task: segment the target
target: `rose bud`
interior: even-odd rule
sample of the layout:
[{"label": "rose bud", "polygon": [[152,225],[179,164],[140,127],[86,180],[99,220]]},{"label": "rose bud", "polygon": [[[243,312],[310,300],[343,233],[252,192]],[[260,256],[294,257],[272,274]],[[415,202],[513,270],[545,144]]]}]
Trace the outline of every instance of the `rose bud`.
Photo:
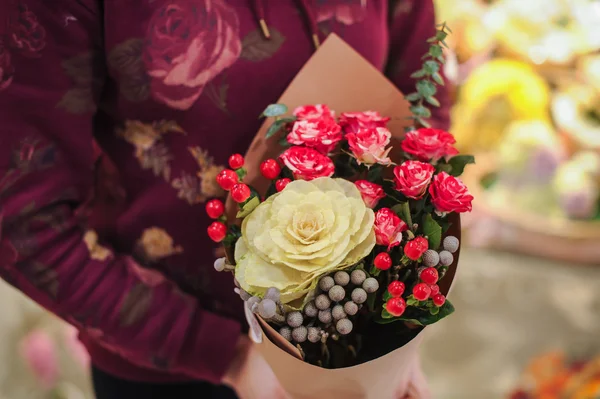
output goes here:
[{"label": "rose bud", "polygon": [[388,208],[381,208],[375,215],[375,227],[376,243],[379,245],[383,245],[388,247],[388,249],[393,247],[399,245],[402,239],[402,232],[407,230],[408,228],[407,224],[398,217],[395,212]]},{"label": "rose bud", "polygon": [[433,181],[428,189],[432,199],[431,200],[437,211],[444,213],[449,212],[458,212],[456,213],[469,212],[472,210],[472,205],[473,197],[469,192],[465,184],[459,179],[444,172],[442,172],[434,176]]},{"label": "rose bud", "polygon": [[360,192],[363,200],[368,207],[372,209],[377,206],[377,205],[381,199],[385,198],[385,193],[383,187],[377,184],[370,182],[366,180],[360,180],[355,182],[356,186]]}]

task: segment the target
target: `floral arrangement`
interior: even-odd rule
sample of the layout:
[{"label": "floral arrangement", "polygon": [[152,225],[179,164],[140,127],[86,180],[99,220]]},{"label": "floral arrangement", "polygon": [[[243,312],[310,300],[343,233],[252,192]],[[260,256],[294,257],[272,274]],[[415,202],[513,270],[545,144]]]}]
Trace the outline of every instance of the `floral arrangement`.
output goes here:
[{"label": "floral arrangement", "polygon": [[[261,175],[272,183],[264,196],[242,181],[246,174],[243,155],[235,154],[229,158],[229,167],[217,176],[217,182],[239,206],[236,218],[241,220],[241,226],[232,222],[228,227],[224,203],[217,199],[207,202],[206,211],[215,220],[207,229],[212,240],[224,244],[230,256],[216,260],[215,269],[233,271],[238,292],[248,308],[297,347],[306,362],[327,368],[345,367],[367,361],[400,347],[414,337],[421,327],[434,323],[452,313],[454,308],[441,292],[439,285],[459,248],[459,238],[448,234],[453,215],[470,211],[473,198],[459,177],[467,164],[474,162],[473,157],[457,153],[454,136],[445,131],[426,127],[408,129],[398,148],[392,152],[392,133],[386,128],[390,119],[373,111],[337,114],[325,104],[301,106],[295,109],[292,116],[286,116],[288,108],[281,103],[267,106],[262,116],[275,118],[267,133],[267,139],[282,132],[282,153],[275,159],[265,159],[260,166]],[[442,59],[440,43],[446,35],[444,25],[432,42],[432,49],[425,58],[423,69],[417,72],[417,92],[407,95],[415,121],[421,125],[430,114],[424,103],[435,105],[436,84],[443,83],[437,72]],[[386,344],[368,337],[390,337]]]}]

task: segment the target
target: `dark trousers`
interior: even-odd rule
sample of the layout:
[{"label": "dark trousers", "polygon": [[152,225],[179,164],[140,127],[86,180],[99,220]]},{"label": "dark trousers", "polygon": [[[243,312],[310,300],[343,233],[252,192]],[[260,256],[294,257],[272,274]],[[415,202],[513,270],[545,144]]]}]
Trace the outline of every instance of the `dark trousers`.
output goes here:
[{"label": "dark trousers", "polygon": [[92,376],[95,394],[97,399],[130,399],[134,398],[153,399],[238,399],[233,391],[227,387],[223,386],[216,386],[206,382],[175,383],[167,384],[142,383],[124,380],[106,373],[94,367],[92,370]]}]

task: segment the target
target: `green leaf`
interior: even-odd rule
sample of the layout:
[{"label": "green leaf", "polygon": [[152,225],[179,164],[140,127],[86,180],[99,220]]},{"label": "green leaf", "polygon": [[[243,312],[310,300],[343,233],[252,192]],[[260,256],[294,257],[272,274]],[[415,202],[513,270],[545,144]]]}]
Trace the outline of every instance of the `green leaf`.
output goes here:
[{"label": "green leaf", "polygon": [[400,218],[401,219],[407,223],[412,220],[409,209],[408,202],[402,202],[402,203],[395,205],[391,208]]},{"label": "green leaf", "polygon": [[454,306],[447,299],[446,302],[440,307],[436,309],[440,310],[435,314],[427,313],[422,316],[423,317],[418,317],[419,322],[423,325],[429,325],[433,324],[446,317],[453,313],[455,310]]},{"label": "green leaf", "polygon": [[442,50],[441,46],[437,45],[432,45],[429,50],[429,55],[434,58],[440,57],[442,54]]},{"label": "green leaf", "polygon": [[375,304],[377,297],[376,293],[372,293],[367,296],[367,305],[370,312],[374,312],[375,308]]},{"label": "green leaf", "polygon": [[423,229],[423,233],[428,239],[430,249],[437,250],[441,244],[442,234],[442,229],[440,225],[432,218],[431,213],[424,216],[422,224]]},{"label": "green leaf", "polygon": [[442,31],[438,31],[436,34],[435,38],[439,41],[441,41],[445,39],[448,35],[446,32]]},{"label": "green leaf", "polygon": [[448,162],[452,167],[450,174],[454,176],[460,176],[464,172],[464,168],[469,164],[475,164],[475,158],[471,155],[458,155],[451,158]]},{"label": "green leaf", "polygon": [[368,171],[367,176],[367,180],[371,182],[374,182],[379,180],[382,176],[384,170],[385,169],[379,166],[372,166]]},{"label": "green leaf", "polygon": [[423,65],[423,69],[427,72],[428,75],[431,75],[439,71],[439,64],[436,62],[432,60],[427,60],[429,61],[425,61]]},{"label": "green leaf", "polygon": [[248,200],[241,208],[236,215],[237,219],[243,218],[247,216],[260,204],[260,200],[258,196],[254,196]]},{"label": "green leaf", "polygon": [[381,317],[384,319],[389,319],[394,318],[393,314],[392,316],[385,308],[382,310]]},{"label": "green leaf", "polygon": [[436,166],[436,171],[438,172],[442,172],[450,173],[452,169],[452,167],[450,164],[444,163],[438,163]]},{"label": "green leaf", "polygon": [[416,118],[416,122],[422,126],[426,128],[432,127],[431,126],[428,122],[423,119],[419,118]]},{"label": "green leaf", "polygon": [[410,296],[406,301],[407,306],[413,306],[417,305],[419,301],[414,298],[415,297]]},{"label": "green leaf", "polygon": [[383,300],[386,301],[392,298],[392,295],[388,292],[390,291],[386,290],[383,296]]},{"label": "green leaf", "polygon": [[431,75],[432,79],[438,84],[444,86],[445,84],[445,83],[441,75],[437,72]]},{"label": "green leaf", "polygon": [[435,85],[431,82],[427,80],[421,80],[416,83],[416,87],[417,91],[421,96],[426,98],[432,96],[436,93],[437,89]]},{"label": "green leaf", "polygon": [[430,307],[430,311],[429,309],[431,315],[436,315],[438,314],[440,310],[439,307],[435,306],[431,308]]},{"label": "green leaf", "polygon": [[428,97],[424,99],[430,104],[436,107],[439,107],[441,105],[439,101],[434,97]]},{"label": "green leaf", "polygon": [[421,95],[419,93],[415,92],[410,94],[406,96],[405,95],[405,99],[410,102],[416,101],[420,99],[421,99]]},{"label": "green leaf", "polygon": [[287,136],[282,136],[278,143],[281,147],[287,148],[291,146],[291,145],[287,140]]},{"label": "green leaf", "polygon": [[426,72],[424,69],[422,69],[415,72],[410,75],[411,78],[420,78],[425,77],[427,73]]},{"label": "green leaf", "polygon": [[245,169],[246,168],[240,168],[236,170],[235,171],[238,177],[239,181],[242,181],[246,175],[247,173]]},{"label": "green leaf", "polygon": [[423,118],[427,118],[431,117],[431,113],[429,109],[422,105],[414,105],[410,107],[410,110],[415,116]]},{"label": "green leaf", "polygon": [[273,117],[280,116],[284,114],[288,111],[288,107],[286,105],[282,104],[270,104],[263,112],[260,117]]}]

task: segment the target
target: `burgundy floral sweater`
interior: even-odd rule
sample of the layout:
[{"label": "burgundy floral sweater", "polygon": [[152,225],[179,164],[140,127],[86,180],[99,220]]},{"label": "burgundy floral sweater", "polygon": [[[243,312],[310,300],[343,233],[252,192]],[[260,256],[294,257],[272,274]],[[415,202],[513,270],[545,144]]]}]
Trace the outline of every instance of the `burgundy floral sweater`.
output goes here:
[{"label": "burgundy floral sweater", "polygon": [[[218,382],[231,361],[242,324],[242,303],[234,294],[231,276],[213,271],[214,249],[206,234],[207,221],[203,205],[208,199],[224,195],[213,180],[232,152],[244,153],[259,126],[258,116],[266,105],[276,100],[315,49],[313,34],[321,40],[334,31],[391,78],[404,93],[413,90],[409,74],[417,68],[435,27],[432,0],[262,0],[2,0],[0,7],[0,275],[41,305],[80,329],[81,337],[97,367],[124,378],[146,381],[204,380]],[[437,125],[447,125],[447,96],[441,92],[442,107],[435,116]],[[120,186],[97,158],[98,147],[119,175]],[[271,36],[267,40],[259,22],[264,20]]]}]

